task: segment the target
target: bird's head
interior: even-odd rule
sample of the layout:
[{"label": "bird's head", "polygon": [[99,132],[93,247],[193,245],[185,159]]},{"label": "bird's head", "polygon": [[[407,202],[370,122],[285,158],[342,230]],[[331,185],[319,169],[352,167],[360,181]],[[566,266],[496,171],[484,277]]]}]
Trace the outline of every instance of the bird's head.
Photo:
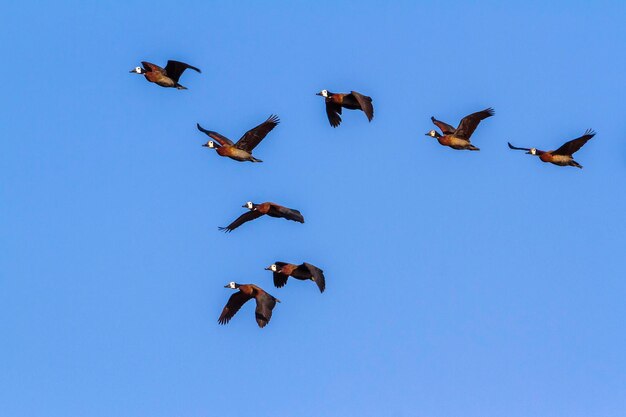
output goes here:
[{"label": "bird's head", "polygon": [[207,147],[213,149],[215,149],[219,147],[213,140],[211,140],[201,146]]},{"label": "bird's head", "polygon": [[269,266],[264,269],[267,270],[274,272],[277,272],[278,270],[278,268],[276,264],[273,264]]},{"label": "bird's head", "polygon": [[141,67],[138,66],[133,69],[134,70],[129,71],[130,73],[143,74],[147,72]]},{"label": "bird's head", "polygon": [[321,96],[323,96],[321,97],[327,98],[329,97],[329,93],[328,90],[324,89],[318,93],[315,94]]},{"label": "bird's head", "polygon": [[242,207],[246,208],[250,210],[254,210],[255,206],[254,202],[248,201]]},{"label": "bird's head", "polygon": [[527,154],[536,155],[537,155],[537,149],[535,148],[531,148],[527,153]]},{"label": "bird's head", "polygon": [[435,138],[441,137],[441,136],[438,132],[434,130],[430,130],[429,132],[424,135],[429,136]]},{"label": "bird's head", "polygon": [[237,284],[234,282],[229,282],[228,284],[224,286],[226,288],[235,289],[239,287],[239,284]]}]

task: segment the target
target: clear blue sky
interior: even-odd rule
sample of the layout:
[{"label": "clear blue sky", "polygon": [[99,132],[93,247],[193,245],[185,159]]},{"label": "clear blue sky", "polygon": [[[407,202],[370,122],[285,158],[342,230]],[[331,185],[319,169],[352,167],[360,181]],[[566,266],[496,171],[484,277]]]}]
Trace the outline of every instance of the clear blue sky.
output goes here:
[{"label": "clear blue sky", "polygon": [[[626,221],[625,73],[626,7],[623,2],[424,2],[280,2],[136,1],[89,3],[5,2],[0,19],[2,151],[0,155],[0,415],[16,417],[209,417],[354,417],[622,416],[626,415]],[[263,164],[236,163],[200,146],[207,138],[195,129],[196,122],[235,139],[274,112],[282,122],[254,152]],[[270,325],[260,331],[249,304],[225,327],[216,321],[231,292],[223,287],[230,280],[256,283],[281,299]],[[481,152],[452,151],[426,137],[432,114],[454,125],[465,115],[491,106],[497,114],[480,125],[472,139]],[[322,100],[313,94],[324,88],[334,91],[357,90],[374,98],[375,118],[370,125],[362,113],[346,112],[340,129],[328,126]],[[599,132],[575,157],[585,169],[560,168],[508,149],[505,142],[551,150],[589,129]],[[306,224],[263,218],[226,235],[216,230],[238,216],[245,201],[275,201],[302,210]],[[127,72],[144,60],[163,65],[169,59],[183,60],[204,70],[182,75],[187,92],[161,88]],[[312,283],[294,282],[276,290],[265,267],[276,260],[314,263],[326,271],[327,291],[322,296]]]}]

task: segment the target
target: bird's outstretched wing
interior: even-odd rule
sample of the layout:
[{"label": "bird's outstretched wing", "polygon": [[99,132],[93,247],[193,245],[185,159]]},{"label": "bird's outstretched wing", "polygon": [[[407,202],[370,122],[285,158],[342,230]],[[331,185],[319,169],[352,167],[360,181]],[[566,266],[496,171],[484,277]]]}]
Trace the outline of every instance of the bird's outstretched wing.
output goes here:
[{"label": "bird's outstretched wing", "polygon": [[371,97],[366,96],[359,93],[355,91],[351,91],[351,93],[357,101],[362,109],[370,122],[374,116],[374,111]]},{"label": "bird's outstretched wing", "polygon": [[226,227],[221,227],[217,228],[221,231],[224,231],[228,233],[237,228],[246,222],[250,221],[262,216],[260,212],[256,210],[252,210],[245,213],[240,216],[234,221]]},{"label": "bird's outstretched wing", "polygon": [[144,68],[147,72],[155,72],[164,73],[165,71],[164,69],[159,66],[146,61],[142,61],[141,63]]},{"label": "bird's outstretched wing", "polygon": [[188,64],[179,61],[169,60],[165,68],[166,74],[169,78],[178,83],[178,81],[183,72],[187,69],[191,69],[201,73],[201,70]]},{"label": "bird's outstretched wing", "polygon": [[304,218],[300,212],[300,211],[281,206],[277,204],[272,203],[270,208],[271,214],[275,217],[282,217],[286,219],[299,222],[304,224]]},{"label": "bird's outstretched wing", "polygon": [[513,146],[510,142],[507,142],[510,149],[517,150],[530,151],[530,148],[517,147]]},{"label": "bird's outstretched wing", "polygon": [[[284,287],[286,284],[288,280],[289,276],[285,274],[278,272],[273,272],[273,279],[275,287],[280,288]],[[280,271],[281,268],[287,264],[284,262],[275,262],[275,264]]]},{"label": "bird's outstretched wing", "polygon": [[251,152],[265,137],[271,130],[278,125],[280,121],[277,115],[271,115],[268,119],[259,125],[245,133],[238,141],[235,145],[236,148],[249,152]]},{"label": "bird's outstretched wing", "polygon": [[223,309],[218,321],[219,324],[224,324],[228,323],[231,319],[247,301],[253,298],[240,291],[238,291],[231,296]]},{"label": "bird's outstretched wing", "polygon": [[222,135],[214,131],[207,130],[203,128],[197,123],[197,129],[200,131],[204,133],[216,141],[221,145],[224,146],[233,145],[233,142],[229,139]]},{"label": "bird's outstretched wing", "polygon": [[482,111],[471,114],[463,118],[460,123],[458,128],[454,131],[454,136],[461,139],[469,140],[471,136],[479,124],[481,120],[493,116],[495,113],[491,107]]},{"label": "bird's outstretched wing", "polygon": [[272,311],[276,304],[278,300],[274,297],[264,292],[256,297],[256,304],[255,315],[258,326],[261,328],[265,327],[269,322],[272,316]]},{"label": "bird's outstretched wing", "polygon": [[342,120],[341,117],[342,109],[341,105],[330,101],[326,101],[326,113],[331,126],[336,127],[340,125]]},{"label": "bird's outstretched wing", "polygon": [[311,264],[305,262],[297,268],[306,268],[310,273],[314,281],[317,285],[321,293],[323,293],[326,287],[324,273],[323,275],[323,270]]},{"label": "bird's outstretched wing", "polygon": [[576,152],[589,140],[594,137],[595,133],[592,129],[588,129],[584,134],[584,135],[580,137],[567,142],[559,148],[551,153],[554,155],[572,155]]},{"label": "bird's outstretched wing", "polygon": [[453,133],[456,129],[450,125],[444,122],[440,121],[433,117],[431,117],[431,121],[441,130],[444,135],[448,135]]}]

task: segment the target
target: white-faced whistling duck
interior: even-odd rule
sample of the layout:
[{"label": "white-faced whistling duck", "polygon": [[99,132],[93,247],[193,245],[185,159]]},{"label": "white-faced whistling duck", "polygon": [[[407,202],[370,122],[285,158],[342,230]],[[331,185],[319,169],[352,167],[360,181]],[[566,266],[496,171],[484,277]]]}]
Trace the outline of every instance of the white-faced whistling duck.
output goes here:
[{"label": "white-faced whistling duck", "polygon": [[457,150],[464,150],[479,151],[480,149],[472,145],[470,141],[471,136],[481,121],[489,117],[493,116],[495,112],[491,107],[482,111],[471,114],[463,118],[456,129],[448,124],[431,117],[433,123],[442,130],[443,136],[434,130],[429,131],[426,135],[437,139],[441,145],[450,147]]},{"label": "white-faced whistling duck", "polygon": [[596,134],[592,129],[589,129],[580,137],[567,142],[556,150],[550,151],[544,151],[533,148],[522,148],[513,146],[511,143],[508,143],[509,148],[515,150],[524,150],[528,154],[538,156],[542,162],[551,163],[560,166],[573,166],[581,169],[583,168],[579,163],[574,160],[572,155],[576,152],[589,140]]},{"label": "white-faced whistling duck", "polygon": [[229,139],[216,132],[207,130],[197,124],[198,129],[213,139],[202,145],[203,146],[213,149],[221,156],[225,156],[237,161],[263,162],[257,159],[252,156],[251,152],[280,121],[277,115],[271,115],[267,120],[244,134],[235,144]]},{"label": "white-faced whistling duck", "polygon": [[261,288],[253,284],[238,284],[234,282],[230,282],[224,288],[238,289],[239,291],[233,294],[229,299],[218,320],[219,325],[228,323],[231,319],[247,301],[253,298],[256,300],[256,304],[255,315],[258,326],[262,328],[268,324],[271,318],[273,309],[279,300],[266,292]]},{"label": "white-faced whistling duck", "polygon": [[169,60],[165,68],[162,68],[154,64],[148,62],[142,61],[143,68],[137,67],[129,72],[131,73],[142,74],[149,82],[153,82],[160,86],[180,89],[188,89],[177,82],[185,69],[191,69],[201,73],[200,69],[179,61]]},{"label": "white-faced whistling duck", "polygon": [[273,277],[274,285],[278,288],[285,286],[289,277],[290,276],[299,280],[311,280],[316,283],[321,293],[323,293],[325,289],[325,278],[322,270],[313,265],[305,262],[300,265],[291,264],[283,262],[276,262],[265,269],[273,272]]},{"label": "white-faced whistling duck", "polygon": [[342,108],[353,110],[362,110],[366,115],[370,123],[374,116],[374,112],[371,97],[365,96],[355,91],[351,91],[351,93],[332,93],[327,90],[323,90],[315,94],[325,98],[326,110],[327,116],[331,126],[335,127],[339,126],[342,120],[341,118]]},{"label": "white-faced whistling duck", "polygon": [[230,232],[245,223],[265,215],[272,217],[281,218],[304,223],[304,218],[298,210],[287,208],[271,202],[265,202],[260,204],[256,204],[252,202],[248,202],[242,206],[250,210],[240,216],[228,226],[217,228],[222,231]]}]

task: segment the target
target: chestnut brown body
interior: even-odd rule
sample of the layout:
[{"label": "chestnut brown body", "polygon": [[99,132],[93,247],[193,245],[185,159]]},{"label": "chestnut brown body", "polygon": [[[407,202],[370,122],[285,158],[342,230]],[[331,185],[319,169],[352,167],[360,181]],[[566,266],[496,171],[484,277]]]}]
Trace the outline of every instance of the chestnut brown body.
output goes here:
[{"label": "chestnut brown body", "polygon": [[258,326],[261,328],[265,327],[270,321],[274,307],[279,300],[266,292],[261,288],[253,284],[239,284],[232,282],[224,286],[227,288],[238,289],[238,292],[234,293],[229,299],[218,319],[218,324],[227,324],[232,318],[246,302],[254,298],[256,302],[255,316]]}]

